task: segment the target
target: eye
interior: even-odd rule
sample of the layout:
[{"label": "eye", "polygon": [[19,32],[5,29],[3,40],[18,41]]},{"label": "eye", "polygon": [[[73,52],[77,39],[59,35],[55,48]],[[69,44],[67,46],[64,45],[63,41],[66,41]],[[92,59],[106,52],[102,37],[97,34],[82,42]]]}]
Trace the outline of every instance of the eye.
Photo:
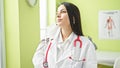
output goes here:
[{"label": "eye", "polygon": [[56,11],[56,15],[64,13],[67,13],[67,11],[63,9],[59,11]]},{"label": "eye", "polygon": [[62,10],[61,13],[67,13],[67,11],[66,10]]}]

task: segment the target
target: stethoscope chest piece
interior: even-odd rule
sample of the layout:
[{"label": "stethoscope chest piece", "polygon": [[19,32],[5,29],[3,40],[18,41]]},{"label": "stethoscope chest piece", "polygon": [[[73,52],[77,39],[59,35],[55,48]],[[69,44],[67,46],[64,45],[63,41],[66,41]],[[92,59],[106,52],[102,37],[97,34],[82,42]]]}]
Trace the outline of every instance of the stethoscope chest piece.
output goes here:
[{"label": "stethoscope chest piece", "polygon": [[43,62],[43,66],[44,68],[48,68],[48,62]]}]

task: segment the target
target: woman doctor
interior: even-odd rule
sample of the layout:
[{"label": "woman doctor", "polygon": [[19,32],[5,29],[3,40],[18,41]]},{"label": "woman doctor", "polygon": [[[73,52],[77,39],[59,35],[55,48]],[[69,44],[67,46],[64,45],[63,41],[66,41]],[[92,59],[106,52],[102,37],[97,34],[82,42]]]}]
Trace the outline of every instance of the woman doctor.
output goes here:
[{"label": "woman doctor", "polygon": [[88,38],[83,36],[81,24],[80,15],[79,10],[74,4],[66,2],[64,2],[60,4],[57,10],[57,15],[56,19],[57,23],[55,24],[57,24],[54,29],[50,28],[48,29],[51,29],[51,33],[50,31],[49,34],[46,39],[42,40],[37,49],[33,57],[33,60],[34,68],[97,68],[97,62],[96,57],[95,48],[93,44]]}]

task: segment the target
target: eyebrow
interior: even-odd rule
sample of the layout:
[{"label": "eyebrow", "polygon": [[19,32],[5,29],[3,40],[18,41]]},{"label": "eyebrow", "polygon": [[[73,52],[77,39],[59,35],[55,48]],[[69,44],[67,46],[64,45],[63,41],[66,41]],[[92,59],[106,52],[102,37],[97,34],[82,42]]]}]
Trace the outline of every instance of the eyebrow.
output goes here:
[{"label": "eyebrow", "polygon": [[[66,11],[65,9],[61,9],[60,11],[61,11],[65,10]],[[57,11],[58,13],[58,10]]]}]

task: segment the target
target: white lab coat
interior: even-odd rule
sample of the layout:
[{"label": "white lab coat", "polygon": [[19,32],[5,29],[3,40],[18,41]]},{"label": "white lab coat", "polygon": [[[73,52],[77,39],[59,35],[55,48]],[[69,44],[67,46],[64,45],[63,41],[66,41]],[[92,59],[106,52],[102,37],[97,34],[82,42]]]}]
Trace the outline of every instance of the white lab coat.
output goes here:
[{"label": "white lab coat", "polygon": [[[59,41],[57,41],[59,33],[59,28],[57,27],[58,30],[57,31],[54,35],[51,35],[54,40],[53,39],[52,44],[48,53],[48,57],[47,55],[48,61],[47,59],[48,63],[48,68],[93,68],[97,68],[97,64],[96,55],[95,48],[94,46],[88,38],[81,36],[80,35],[80,39],[82,40],[82,48],[76,49],[77,48],[79,47],[76,47],[75,49],[74,44],[74,41],[77,37],[78,36],[73,33],[73,38],[72,36],[71,42],[64,52],[63,53],[58,59],[57,54],[57,42]],[[50,41],[48,42],[47,41],[47,45],[45,45],[46,41],[42,41],[39,45],[33,57],[33,61],[32,59],[34,66],[34,68],[43,68],[43,62],[45,58],[46,51],[49,44],[49,42],[52,42],[51,41],[52,40],[48,40]],[[83,61],[74,61],[77,60],[81,60],[85,58],[87,60]],[[52,39],[49,37],[51,36],[47,36],[50,38],[48,39]],[[77,45],[78,46],[79,46],[78,42]],[[74,56],[76,55],[79,57]],[[72,59],[69,58],[72,57]],[[82,66],[83,64],[83,67]]]}]

